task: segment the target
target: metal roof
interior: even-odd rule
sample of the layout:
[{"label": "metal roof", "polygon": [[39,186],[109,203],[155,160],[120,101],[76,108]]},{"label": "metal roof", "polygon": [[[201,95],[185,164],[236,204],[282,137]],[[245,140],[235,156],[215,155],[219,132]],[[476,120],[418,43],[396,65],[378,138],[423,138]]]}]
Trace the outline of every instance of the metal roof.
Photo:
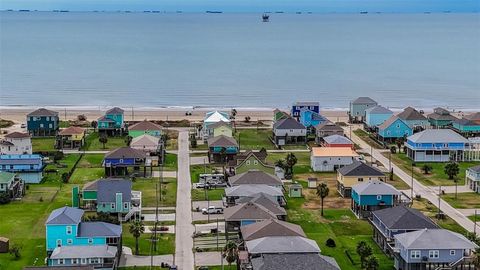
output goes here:
[{"label": "metal roof", "polygon": [[461,135],[450,129],[428,129],[415,134],[408,137],[407,140],[411,141],[414,143],[468,143],[469,141]]},{"label": "metal roof", "polygon": [[83,246],[66,246],[56,247],[52,253],[49,259],[59,259],[80,258],[114,258],[117,253],[117,247],[113,246],[103,245],[87,245]]},{"label": "metal roof", "polygon": [[317,254],[306,254],[296,253],[294,254],[265,254],[261,256],[251,258],[253,270],[280,270],[284,269],[293,270],[341,270],[334,258],[321,255]]},{"label": "metal roof", "polygon": [[47,225],[54,225],[56,224],[61,225],[72,224],[76,224],[80,223],[84,212],[84,210],[76,208],[65,206],[66,207],[59,208],[52,211],[48,218],[46,222]]},{"label": "metal roof", "polygon": [[78,229],[78,237],[121,237],[122,231],[122,227],[119,225],[103,222],[80,222]]},{"label": "metal roof", "polygon": [[350,102],[353,104],[376,104],[378,103],[369,97],[359,97]]},{"label": "metal roof", "polygon": [[257,254],[280,253],[320,253],[320,249],[317,243],[313,240],[304,237],[296,236],[268,236],[244,242],[249,253],[250,254]]},{"label": "metal roof", "polygon": [[324,141],[329,144],[352,144],[353,146],[353,142],[349,139],[347,137],[336,134],[332,135],[324,137],[323,138]]},{"label": "metal roof", "polygon": [[131,195],[132,183],[130,180],[122,179],[103,179],[98,181],[97,182],[97,202],[100,203],[116,202],[116,193],[121,193],[123,202],[131,202]]},{"label": "metal roof", "polygon": [[417,231],[399,234],[394,236],[397,241],[404,247],[407,249],[473,249],[479,247],[464,236],[458,233],[454,232],[444,229],[423,229]]},{"label": "metal roof", "polygon": [[259,170],[250,170],[243,173],[242,173],[229,177],[228,181],[232,186],[246,184],[254,184],[277,185],[282,185],[282,181],[277,177]]},{"label": "metal roof", "polygon": [[380,105],[379,105],[372,107],[368,108],[365,110],[366,114],[393,114],[393,112],[387,108],[384,107]]},{"label": "metal roof", "polygon": [[402,193],[399,191],[391,185],[381,181],[375,181],[377,180],[371,181],[364,182],[353,186],[352,189],[354,191],[358,194],[361,195],[399,195]]}]

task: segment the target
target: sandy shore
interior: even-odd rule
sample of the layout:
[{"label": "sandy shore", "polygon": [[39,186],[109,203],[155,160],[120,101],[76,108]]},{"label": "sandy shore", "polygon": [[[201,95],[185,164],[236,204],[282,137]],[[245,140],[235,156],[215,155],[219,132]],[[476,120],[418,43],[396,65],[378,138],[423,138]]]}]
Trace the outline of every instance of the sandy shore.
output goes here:
[{"label": "sandy shore", "polygon": [[[185,119],[193,122],[198,121],[202,121],[206,112],[213,110],[209,108],[192,109],[178,108],[144,109],[133,109],[125,109],[125,120],[129,121],[133,120],[137,121],[146,120],[181,120]],[[106,110],[100,109],[96,110],[92,109],[62,108],[55,107],[55,108],[45,107],[58,112],[61,120],[72,120],[76,119],[78,115],[82,114],[86,116],[88,121],[95,120],[104,115]],[[236,119],[239,120],[243,120],[247,116],[251,117],[252,121],[260,120],[261,121],[272,121],[273,115],[273,108],[238,108]],[[34,110],[31,108],[0,108],[0,118],[2,119],[11,120],[17,123],[25,123],[27,114]],[[346,111],[329,111],[327,110],[320,113],[332,121],[339,122],[337,121],[346,122],[348,118]],[[186,111],[193,113],[191,115],[185,116]],[[226,112],[229,112],[229,110],[222,109]]]}]

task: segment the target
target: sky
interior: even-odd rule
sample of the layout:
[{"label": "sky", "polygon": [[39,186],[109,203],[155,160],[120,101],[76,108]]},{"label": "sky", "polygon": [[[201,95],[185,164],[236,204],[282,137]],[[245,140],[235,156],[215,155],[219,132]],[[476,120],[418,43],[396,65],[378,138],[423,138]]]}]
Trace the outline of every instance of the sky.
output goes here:
[{"label": "sky", "polygon": [[21,9],[40,10],[44,11],[60,9],[74,11],[86,11],[99,10],[110,11],[125,10],[134,11],[155,10],[171,12],[180,10],[186,12],[203,12],[207,10],[212,10],[228,12],[254,12],[275,11],[294,12],[299,11],[322,12],[358,12],[362,11],[377,12],[441,12],[445,11],[458,12],[480,12],[480,0],[0,0],[0,10],[10,9],[17,10]]}]

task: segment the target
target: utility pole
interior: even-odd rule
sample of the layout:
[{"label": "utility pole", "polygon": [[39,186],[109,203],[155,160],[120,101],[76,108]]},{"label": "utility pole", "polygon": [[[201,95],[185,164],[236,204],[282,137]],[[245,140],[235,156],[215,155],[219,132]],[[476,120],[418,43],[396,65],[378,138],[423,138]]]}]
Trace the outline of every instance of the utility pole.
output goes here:
[{"label": "utility pole", "polygon": [[414,180],[413,175],[413,168],[414,170],[413,165],[413,161],[411,164],[411,199],[413,203],[413,187],[414,183],[413,178]]},{"label": "utility pole", "polygon": [[476,231],[477,223],[476,225],[477,221],[477,209],[475,209],[474,218],[474,234],[476,238]]},{"label": "utility pole", "polygon": [[438,198],[439,196],[438,203],[438,218],[442,217],[441,216],[441,196],[440,198],[441,194],[441,184],[439,187],[439,193]]}]

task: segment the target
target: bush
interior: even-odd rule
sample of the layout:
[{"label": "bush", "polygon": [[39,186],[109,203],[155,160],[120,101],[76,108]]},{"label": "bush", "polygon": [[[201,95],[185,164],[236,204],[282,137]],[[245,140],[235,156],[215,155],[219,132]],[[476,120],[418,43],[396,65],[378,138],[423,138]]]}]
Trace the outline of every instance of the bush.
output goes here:
[{"label": "bush", "polygon": [[60,160],[64,158],[64,156],[63,152],[59,151],[56,151],[53,156],[54,163],[56,163]]},{"label": "bush", "polygon": [[8,193],[6,192],[2,192],[4,193],[0,193],[0,205],[2,204],[6,204],[10,203],[11,199]]},{"label": "bush", "polygon": [[81,114],[82,115],[78,115],[77,118],[78,121],[86,121],[87,119],[87,117],[85,115]]},{"label": "bush", "polygon": [[326,245],[326,246],[334,248],[332,247],[336,247],[336,244],[334,240],[330,238],[328,240],[327,238]]},{"label": "bush", "polygon": [[21,252],[20,254],[21,247],[17,245],[12,245],[14,246],[10,247],[9,252],[12,256],[13,255],[15,260],[18,260],[21,256]]},{"label": "bush", "polygon": [[395,146],[391,146],[390,148],[390,152],[393,154],[395,154],[397,151],[397,147]]}]

